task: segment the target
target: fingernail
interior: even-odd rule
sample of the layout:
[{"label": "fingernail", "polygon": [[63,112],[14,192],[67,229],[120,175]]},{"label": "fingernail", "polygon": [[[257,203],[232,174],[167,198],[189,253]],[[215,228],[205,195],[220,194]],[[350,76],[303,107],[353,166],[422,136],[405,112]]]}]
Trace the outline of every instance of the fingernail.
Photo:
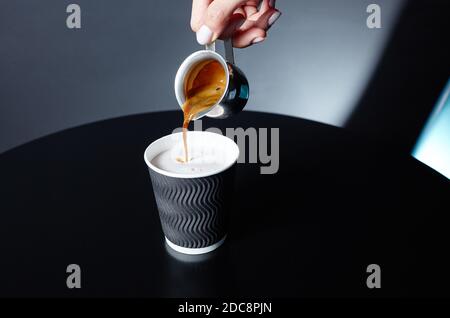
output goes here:
[{"label": "fingernail", "polygon": [[255,37],[257,38],[253,39],[252,44],[254,44],[264,41],[265,38],[263,37]]},{"label": "fingernail", "polygon": [[278,19],[281,15],[281,12],[277,11],[275,12],[271,15],[271,16],[268,21],[268,25],[269,27],[273,25]]},{"label": "fingernail", "polygon": [[197,40],[199,44],[204,45],[210,43],[211,39],[212,39],[213,33],[206,25],[204,25],[197,31],[196,36]]}]

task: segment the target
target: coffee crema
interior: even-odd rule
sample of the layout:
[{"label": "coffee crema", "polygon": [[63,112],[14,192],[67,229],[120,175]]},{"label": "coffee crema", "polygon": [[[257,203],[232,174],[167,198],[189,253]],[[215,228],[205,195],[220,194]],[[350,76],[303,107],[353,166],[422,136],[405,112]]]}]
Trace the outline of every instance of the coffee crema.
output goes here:
[{"label": "coffee crema", "polygon": [[192,68],[186,77],[184,89],[186,100],[182,107],[184,119],[183,120],[183,132],[184,158],[177,158],[177,162],[186,163],[189,161],[189,157],[187,141],[187,133],[189,124],[196,115],[204,111],[218,103],[222,97],[223,94],[226,87],[226,73],[221,63],[215,60],[211,59],[200,62]]}]

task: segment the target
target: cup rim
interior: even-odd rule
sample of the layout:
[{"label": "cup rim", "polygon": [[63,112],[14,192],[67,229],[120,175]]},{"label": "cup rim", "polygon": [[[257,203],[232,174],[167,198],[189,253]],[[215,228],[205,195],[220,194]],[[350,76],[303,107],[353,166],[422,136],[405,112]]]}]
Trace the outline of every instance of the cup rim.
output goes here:
[{"label": "cup rim", "polygon": [[216,175],[228,169],[236,163],[240,153],[238,145],[231,139],[221,134],[205,131],[188,131],[187,133],[189,139],[189,135],[202,134],[207,134],[223,140],[230,145],[233,150],[232,159],[224,165],[220,169],[212,171],[200,173],[186,174],[167,171],[159,168],[152,164],[151,161],[154,157],[162,152],[156,154],[150,158],[148,158],[148,154],[152,148],[163,142],[167,139],[173,138],[178,134],[182,139],[182,132],[173,133],[159,138],[148,145],[144,153],[144,160],[148,167],[152,170],[162,175],[175,178],[190,179],[201,178]]},{"label": "cup rim", "polygon": [[177,86],[182,85],[184,88],[184,77],[187,73],[188,66],[193,62],[190,61],[200,55],[208,56],[220,62],[225,71],[226,75],[226,86],[223,93],[221,97],[216,104],[212,106],[208,109],[202,112],[195,117],[196,120],[206,115],[215,108],[222,102],[226,95],[228,91],[230,80],[230,72],[228,68],[228,62],[218,53],[214,51],[208,50],[201,50],[194,52],[187,57],[185,59],[180,66],[177,71],[174,82],[174,88],[176,99],[181,109],[185,100],[184,92],[181,97]]}]

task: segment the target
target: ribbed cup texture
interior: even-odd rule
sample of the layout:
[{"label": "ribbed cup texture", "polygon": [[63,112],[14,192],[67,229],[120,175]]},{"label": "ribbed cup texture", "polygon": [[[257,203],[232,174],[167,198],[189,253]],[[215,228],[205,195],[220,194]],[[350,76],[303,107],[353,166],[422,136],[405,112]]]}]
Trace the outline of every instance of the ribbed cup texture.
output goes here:
[{"label": "ribbed cup texture", "polygon": [[228,211],[231,203],[233,187],[235,164],[232,167],[216,175],[200,178],[175,178],[162,175],[150,169],[149,170],[163,231],[166,237],[173,243],[179,246],[190,248],[200,248],[209,246],[221,240],[227,232],[227,226],[229,215]]}]

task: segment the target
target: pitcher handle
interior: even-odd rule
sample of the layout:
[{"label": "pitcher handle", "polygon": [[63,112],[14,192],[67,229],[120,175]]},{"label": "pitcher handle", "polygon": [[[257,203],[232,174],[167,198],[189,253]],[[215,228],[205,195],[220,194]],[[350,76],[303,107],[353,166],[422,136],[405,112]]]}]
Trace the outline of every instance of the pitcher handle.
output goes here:
[{"label": "pitcher handle", "polygon": [[[225,60],[229,63],[234,65],[235,64],[234,57],[234,53],[233,49],[232,40],[231,38],[224,40],[225,56]],[[207,50],[214,51],[215,53],[215,42],[213,42],[211,43],[206,45],[205,48]]]}]

